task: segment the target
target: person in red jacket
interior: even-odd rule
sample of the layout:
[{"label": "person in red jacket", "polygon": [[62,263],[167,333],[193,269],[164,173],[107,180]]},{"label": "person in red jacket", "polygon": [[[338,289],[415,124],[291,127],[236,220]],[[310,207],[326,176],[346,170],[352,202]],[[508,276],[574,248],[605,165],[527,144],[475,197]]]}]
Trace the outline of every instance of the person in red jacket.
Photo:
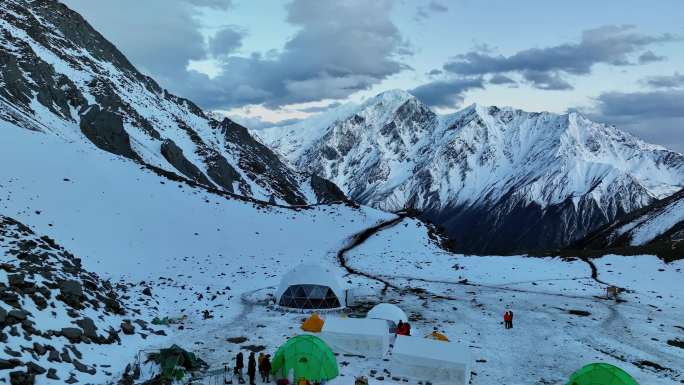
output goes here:
[{"label": "person in red jacket", "polygon": [[503,316],[505,329],[509,329],[510,327],[510,323],[511,317],[509,311],[506,311]]}]

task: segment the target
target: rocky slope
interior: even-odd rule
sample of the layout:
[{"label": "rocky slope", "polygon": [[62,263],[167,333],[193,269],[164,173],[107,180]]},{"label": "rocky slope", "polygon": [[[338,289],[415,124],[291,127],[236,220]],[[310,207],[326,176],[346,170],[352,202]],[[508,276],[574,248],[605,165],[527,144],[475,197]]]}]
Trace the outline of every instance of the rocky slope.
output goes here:
[{"label": "rocky slope", "polygon": [[388,91],[357,106],[345,106],[327,117],[323,116],[288,127],[276,127],[258,133],[266,143],[279,151],[301,170],[317,173],[333,181],[352,198],[362,203],[387,210],[411,207],[422,211],[424,217],[444,226],[461,250],[470,252],[505,253],[566,245],[622,215],[645,206],[680,189],[684,184],[684,155],[642,141],[613,127],[593,122],[579,114],[532,113],[514,109],[474,105],[451,115],[440,116],[410,94],[400,91]]},{"label": "rocky slope", "polygon": [[181,175],[201,184],[227,192],[285,204],[296,205],[344,199],[330,190],[317,190],[321,183],[294,171],[284,164],[267,148],[253,138],[245,128],[227,119],[220,121],[208,116],[192,102],[168,93],[153,80],[137,71],[125,57],[79,15],[55,0],[4,0],[0,9],[0,119],[28,129],[56,135],[68,141],[89,142],[103,150]]},{"label": "rocky slope", "polygon": [[579,250],[604,252],[651,253],[670,258],[684,258],[684,206],[684,189],[669,197],[655,202],[620,218],[616,221],[599,229],[571,246],[571,250]]},{"label": "rocky slope", "polygon": [[38,235],[21,223],[0,214],[0,339],[3,349],[0,355],[0,377],[9,378],[11,384],[26,384],[41,383],[46,379],[67,383],[83,381],[94,383],[113,375],[110,362],[105,353],[126,350],[125,346],[143,338],[152,340],[166,334],[163,328],[153,327],[143,320],[156,305],[151,293],[122,282],[112,283],[82,268],[81,261],[48,237]]}]

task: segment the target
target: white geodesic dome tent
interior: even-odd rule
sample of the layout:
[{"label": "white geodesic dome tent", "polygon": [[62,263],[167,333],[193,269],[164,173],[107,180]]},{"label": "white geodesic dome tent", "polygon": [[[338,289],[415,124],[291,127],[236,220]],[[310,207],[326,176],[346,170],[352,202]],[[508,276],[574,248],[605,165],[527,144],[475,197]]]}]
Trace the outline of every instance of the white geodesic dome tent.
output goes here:
[{"label": "white geodesic dome tent", "polygon": [[283,307],[297,309],[314,309],[318,310],[327,309],[338,309],[346,306],[346,292],[336,275],[328,268],[313,264],[303,264],[295,267],[291,271],[284,275],[276,292],[276,304]]},{"label": "white geodesic dome tent", "polygon": [[408,322],[408,319],[405,313],[402,309],[395,305],[387,303],[381,303],[376,305],[367,313],[366,318],[375,319],[380,319],[390,321],[396,324],[400,321],[404,322]]}]

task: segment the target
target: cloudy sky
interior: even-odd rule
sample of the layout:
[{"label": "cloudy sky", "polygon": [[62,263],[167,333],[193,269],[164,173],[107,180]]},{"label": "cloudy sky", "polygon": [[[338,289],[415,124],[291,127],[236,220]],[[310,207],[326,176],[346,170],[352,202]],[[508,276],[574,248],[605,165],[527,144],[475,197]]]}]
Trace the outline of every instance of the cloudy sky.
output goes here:
[{"label": "cloudy sky", "polygon": [[390,88],[406,89],[443,113],[474,103],[559,112],[578,109],[595,119],[620,126],[645,139],[684,151],[684,0],[608,0],[604,1],[490,0],[124,0],[110,1],[62,0],[80,13],[124,52],[140,70],[158,80],[163,87],[193,100],[206,109],[223,111],[254,127],[299,119],[349,101],[359,101]]}]

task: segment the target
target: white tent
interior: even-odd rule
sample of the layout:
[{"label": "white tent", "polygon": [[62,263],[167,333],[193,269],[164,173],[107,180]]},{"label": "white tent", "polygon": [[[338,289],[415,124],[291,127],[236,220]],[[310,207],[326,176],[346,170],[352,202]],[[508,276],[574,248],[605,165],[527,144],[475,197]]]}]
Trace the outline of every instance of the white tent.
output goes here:
[{"label": "white tent", "polygon": [[355,354],[367,357],[375,357],[380,358],[385,356],[389,352],[390,338],[390,334],[385,320],[354,318],[350,318],[328,317],[319,336],[329,345],[334,352],[344,354]]},{"label": "white tent", "polygon": [[324,268],[318,265],[307,264],[303,264],[296,267],[284,275],[276,292],[276,303],[281,306],[285,307],[303,309],[334,309],[341,308],[346,306],[346,293],[336,275],[329,269]]},{"label": "white tent", "polygon": [[394,322],[395,324],[400,321],[404,322],[408,322],[408,318],[402,309],[395,305],[386,303],[381,303],[376,305],[367,313],[366,318],[375,319],[380,319]]},{"label": "white tent", "polygon": [[416,337],[402,336],[397,336],[392,353],[391,370],[393,376],[406,377],[435,384],[442,384],[463,385],[468,384],[470,380],[471,356],[468,348],[460,344]]}]

